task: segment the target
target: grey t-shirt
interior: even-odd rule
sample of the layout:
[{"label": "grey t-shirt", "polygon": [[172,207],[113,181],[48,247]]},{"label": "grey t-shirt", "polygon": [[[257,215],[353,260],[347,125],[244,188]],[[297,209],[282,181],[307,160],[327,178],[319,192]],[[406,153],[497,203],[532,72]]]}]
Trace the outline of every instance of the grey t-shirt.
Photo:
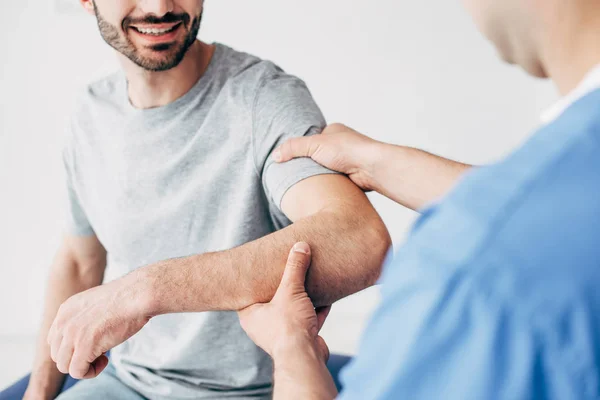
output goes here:
[{"label": "grey t-shirt", "polygon": [[[143,110],[135,109],[128,100],[126,78],[119,73],[90,85],[79,100],[64,153],[69,197],[68,230],[77,235],[95,234],[106,248],[112,264],[118,266],[121,275],[139,267],[165,259],[233,248],[271,233],[291,223],[280,210],[281,199],[290,187],[308,177],[332,172],[306,158],[283,164],[274,163],[270,157],[272,150],[286,138],[316,133],[324,127],[325,121],[304,83],[297,78],[287,74],[271,63],[218,44],[207,71],[187,94],[166,106]],[[272,367],[269,357],[252,343],[241,328],[235,311],[162,315],[154,318],[136,335],[112,351],[111,359],[123,381],[150,399],[270,398]]]}]

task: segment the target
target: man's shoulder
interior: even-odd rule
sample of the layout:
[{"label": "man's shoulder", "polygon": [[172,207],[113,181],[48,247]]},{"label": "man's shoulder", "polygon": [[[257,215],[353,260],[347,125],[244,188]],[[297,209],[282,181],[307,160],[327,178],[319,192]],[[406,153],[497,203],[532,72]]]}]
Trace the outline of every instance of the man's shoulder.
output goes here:
[{"label": "man's shoulder", "polygon": [[65,148],[73,146],[79,136],[90,132],[90,128],[96,124],[99,118],[104,118],[98,116],[98,108],[101,107],[111,111],[121,106],[119,97],[122,93],[125,82],[124,75],[120,72],[114,72],[94,80],[80,88],[76,93],[70,111],[70,118],[65,139]]},{"label": "man's shoulder", "polygon": [[303,83],[301,79],[287,72],[273,61],[261,58],[257,56],[237,50],[222,44],[215,44],[218,50],[222,55],[219,59],[219,70],[223,77],[238,87],[243,86],[249,86],[255,90],[259,90],[269,82],[274,80],[283,79],[295,81]]},{"label": "man's shoulder", "polygon": [[78,95],[78,100],[86,102],[114,102],[126,83],[124,75],[121,71],[116,71],[94,80],[90,82],[82,89]]},{"label": "man's shoulder", "polygon": [[90,119],[99,106],[107,106],[111,109],[121,107],[122,101],[121,97],[125,95],[126,81],[122,72],[117,71],[94,80],[85,85],[77,91],[71,110],[71,124],[84,123]]}]

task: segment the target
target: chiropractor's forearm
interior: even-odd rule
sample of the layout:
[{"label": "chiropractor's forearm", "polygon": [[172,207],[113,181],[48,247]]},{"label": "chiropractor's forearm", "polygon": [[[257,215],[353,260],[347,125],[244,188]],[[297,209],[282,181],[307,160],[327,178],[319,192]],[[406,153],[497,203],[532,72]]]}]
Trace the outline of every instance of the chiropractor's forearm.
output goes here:
[{"label": "chiropractor's forearm", "polygon": [[338,395],[333,379],[326,366],[325,360],[321,358],[313,343],[299,340],[293,342],[279,353],[274,355],[274,391],[273,400],[302,400],[306,399],[317,400],[332,400]]},{"label": "chiropractor's forearm", "polygon": [[308,242],[313,250],[313,263],[307,278],[307,290],[316,306],[330,304],[337,300],[374,284],[379,274],[381,265],[390,244],[389,234],[378,215],[370,206],[359,208],[337,205],[334,210],[327,209],[301,220],[286,228],[270,235],[230,250],[193,256],[165,261],[137,270],[135,279],[146,288],[149,316],[177,312],[194,312],[220,310],[239,310],[258,302],[269,302],[280,282],[289,250],[297,241]]},{"label": "chiropractor's forearm", "polygon": [[70,297],[75,294],[101,284],[106,263],[105,259],[98,259],[94,266],[82,266],[72,257],[66,244],[61,247],[54,260],[51,269],[46,290],[44,311],[37,341],[36,353],[32,372],[27,391],[26,398],[39,399],[54,398],[58,392],[64,380],[64,375],[57,370],[56,363],[51,359],[50,350],[47,340],[48,331],[61,304]]},{"label": "chiropractor's forearm", "polygon": [[372,189],[399,203],[414,210],[418,210],[444,196],[456,183],[461,175],[472,166],[447,159],[413,148],[382,143],[377,143],[377,148],[374,154],[374,159],[369,171]]}]

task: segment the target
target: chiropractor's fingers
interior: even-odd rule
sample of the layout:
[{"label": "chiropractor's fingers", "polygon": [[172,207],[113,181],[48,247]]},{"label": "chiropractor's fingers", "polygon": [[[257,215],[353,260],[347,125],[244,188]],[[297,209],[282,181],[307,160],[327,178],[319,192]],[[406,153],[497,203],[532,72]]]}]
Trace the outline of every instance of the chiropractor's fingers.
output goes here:
[{"label": "chiropractor's fingers", "polygon": [[318,321],[317,327],[318,331],[320,331],[324,324],[326,319],[328,316],[331,310],[331,306],[328,306],[324,307],[320,307],[315,310],[317,315],[317,323]]},{"label": "chiropractor's fingers", "polygon": [[312,157],[318,148],[320,135],[313,136],[297,137],[289,139],[285,142],[275,151],[274,156],[275,161],[280,162],[285,162],[297,157]]},{"label": "chiropractor's fingers", "polygon": [[325,341],[321,336],[317,336],[317,339],[316,339],[319,350],[320,351],[324,361],[326,362],[329,360],[330,356],[330,352],[326,342]]},{"label": "chiropractor's fingers", "polygon": [[280,285],[275,296],[278,297],[284,295],[302,293],[305,291],[305,284],[306,274],[311,262],[311,253],[309,245],[303,242],[300,242],[295,244],[290,252]]}]

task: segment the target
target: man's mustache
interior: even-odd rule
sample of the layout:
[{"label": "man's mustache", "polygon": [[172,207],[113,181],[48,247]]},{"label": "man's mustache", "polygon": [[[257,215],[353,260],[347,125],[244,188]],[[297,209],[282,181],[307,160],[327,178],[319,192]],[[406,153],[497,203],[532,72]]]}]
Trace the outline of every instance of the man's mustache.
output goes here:
[{"label": "man's mustache", "polygon": [[148,15],[142,18],[136,18],[126,17],[123,21],[123,28],[125,29],[132,25],[141,24],[151,24],[172,23],[181,22],[187,27],[189,23],[190,19],[189,15],[184,13],[180,14],[170,13],[170,12],[161,17],[158,17],[154,15]]}]

